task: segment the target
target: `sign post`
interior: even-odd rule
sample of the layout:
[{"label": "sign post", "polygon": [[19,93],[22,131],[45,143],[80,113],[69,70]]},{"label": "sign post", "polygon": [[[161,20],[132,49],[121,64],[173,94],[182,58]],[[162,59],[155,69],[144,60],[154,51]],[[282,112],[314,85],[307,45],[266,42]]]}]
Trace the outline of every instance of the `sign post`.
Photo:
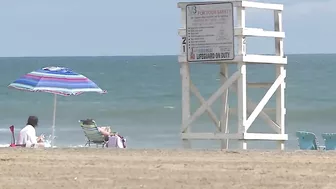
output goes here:
[{"label": "sign post", "polygon": [[233,4],[230,2],[222,2],[218,3],[200,4],[194,3],[186,5],[186,30],[187,62],[206,62],[226,60],[234,60],[234,32],[233,9]]}]

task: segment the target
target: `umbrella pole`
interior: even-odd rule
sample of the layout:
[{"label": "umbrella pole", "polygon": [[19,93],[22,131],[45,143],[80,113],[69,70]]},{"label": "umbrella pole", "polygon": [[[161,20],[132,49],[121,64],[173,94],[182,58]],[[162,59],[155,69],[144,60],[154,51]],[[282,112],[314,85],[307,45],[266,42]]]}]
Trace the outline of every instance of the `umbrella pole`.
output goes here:
[{"label": "umbrella pole", "polygon": [[54,95],[54,104],[53,117],[52,132],[51,146],[53,149],[54,145],[54,141],[55,129],[56,113],[57,96],[55,93]]}]

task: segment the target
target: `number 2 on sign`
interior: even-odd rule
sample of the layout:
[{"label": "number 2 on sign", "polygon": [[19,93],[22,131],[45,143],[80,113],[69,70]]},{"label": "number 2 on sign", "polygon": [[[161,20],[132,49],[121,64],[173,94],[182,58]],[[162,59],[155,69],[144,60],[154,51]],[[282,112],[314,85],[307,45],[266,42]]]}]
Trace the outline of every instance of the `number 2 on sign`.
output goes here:
[{"label": "number 2 on sign", "polygon": [[182,37],[182,44],[186,44],[186,37]]},{"label": "number 2 on sign", "polygon": [[186,51],[186,37],[182,37],[182,43],[183,53],[187,52]]}]

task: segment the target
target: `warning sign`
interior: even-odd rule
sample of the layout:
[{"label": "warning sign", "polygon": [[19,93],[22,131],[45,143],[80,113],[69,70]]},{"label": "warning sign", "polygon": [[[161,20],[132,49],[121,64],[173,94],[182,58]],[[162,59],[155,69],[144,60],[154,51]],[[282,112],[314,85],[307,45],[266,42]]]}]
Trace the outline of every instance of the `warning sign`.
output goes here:
[{"label": "warning sign", "polygon": [[213,61],[230,60],[234,59],[234,32],[233,9],[233,4],[229,2],[223,2],[225,3],[191,4],[186,5],[186,17],[187,60],[188,62],[205,61]]}]

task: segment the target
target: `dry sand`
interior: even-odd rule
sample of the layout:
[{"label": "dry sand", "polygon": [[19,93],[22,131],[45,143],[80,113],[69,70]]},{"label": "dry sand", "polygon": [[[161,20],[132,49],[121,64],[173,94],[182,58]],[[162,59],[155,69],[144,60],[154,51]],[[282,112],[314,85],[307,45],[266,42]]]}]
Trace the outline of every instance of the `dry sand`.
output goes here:
[{"label": "dry sand", "polygon": [[211,151],[135,150],[87,149],[20,149],[2,148],[0,152],[0,189],[11,188],[16,189],[32,188],[37,189],[66,188],[70,189],[81,188],[151,188],[155,189],[164,188],[174,189],[185,188],[195,189],[200,188],[222,188],[257,189],[303,188],[316,189],[314,188],[336,189],[336,152],[261,152],[251,151],[247,152],[227,151]]}]

